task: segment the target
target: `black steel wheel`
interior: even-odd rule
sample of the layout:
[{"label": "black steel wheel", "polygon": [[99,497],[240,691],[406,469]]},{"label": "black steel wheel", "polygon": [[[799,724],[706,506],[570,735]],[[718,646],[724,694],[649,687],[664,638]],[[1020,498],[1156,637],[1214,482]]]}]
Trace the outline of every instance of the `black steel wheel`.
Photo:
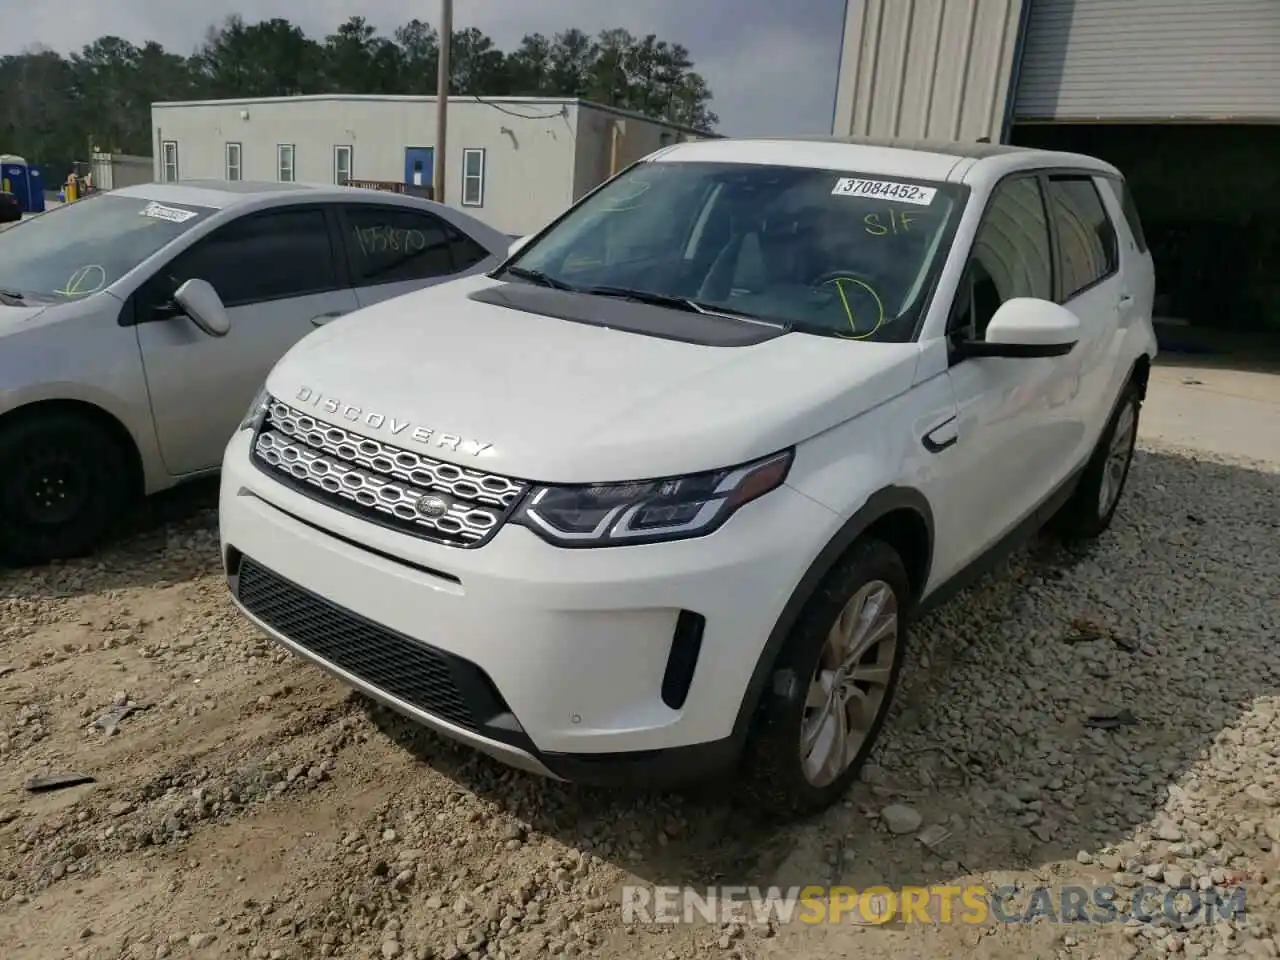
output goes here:
[{"label": "black steel wheel", "polygon": [[0,429],[0,560],[10,564],[26,565],[79,556],[93,548],[116,520],[130,492],[127,455],[115,438],[91,419],[75,413],[58,411],[27,416]]}]

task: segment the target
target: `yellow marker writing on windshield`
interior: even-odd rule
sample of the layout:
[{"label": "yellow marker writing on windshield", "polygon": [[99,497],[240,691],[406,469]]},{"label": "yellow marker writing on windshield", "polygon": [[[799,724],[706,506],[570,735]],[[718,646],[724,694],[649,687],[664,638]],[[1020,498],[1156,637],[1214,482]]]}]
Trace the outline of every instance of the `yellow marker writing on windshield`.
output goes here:
[{"label": "yellow marker writing on windshield", "polygon": [[65,289],[55,290],[56,294],[67,296],[80,296],[92,294],[101,289],[106,284],[106,275],[105,270],[101,265],[91,264],[77,269],[69,278]]},{"label": "yellow marker writing on windshield", "polygon": [[890,208],[887,210],[888,224],[883,221],[879,213],[868,213],[863,217],[866,233],[877,237],[886,235],[910,232],[910,225],[915,222],[916,218],[908,213]]},{"label": "yellow marker writing on windshield", "polygon": [[[852,333],[837,333],[840,337],[848,339],[865,339],[876,333],[885,322],[885,309],[882,300],[874,288],[867,282],[854,277],[836,277],[826,282],[834,283]],[[876,322],[870,330],[864,333],[858,332],[854,313],[844,287],[846,283],[861,287],[870,295],[876,304],[878,315]]]}]

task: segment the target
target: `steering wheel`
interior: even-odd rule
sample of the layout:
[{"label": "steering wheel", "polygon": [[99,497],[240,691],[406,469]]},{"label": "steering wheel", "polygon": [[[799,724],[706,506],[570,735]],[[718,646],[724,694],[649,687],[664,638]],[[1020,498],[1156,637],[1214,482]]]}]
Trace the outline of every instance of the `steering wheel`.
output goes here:
[{"label": "steering wheel", "polygon": [[[871,336],[883,326],[887,319],[884,302],[872,281],[865,276],[851,271],[833,270],[819,275],[810,284],[815,292],[834,291],[844,312],[849,328],[849,332],[838,332],[840,336],[850,339],[864,339]],[[874,315],[855,317],[851,298],[859,291],[864,294],[863,302],[868,298],[874,303]]]}]

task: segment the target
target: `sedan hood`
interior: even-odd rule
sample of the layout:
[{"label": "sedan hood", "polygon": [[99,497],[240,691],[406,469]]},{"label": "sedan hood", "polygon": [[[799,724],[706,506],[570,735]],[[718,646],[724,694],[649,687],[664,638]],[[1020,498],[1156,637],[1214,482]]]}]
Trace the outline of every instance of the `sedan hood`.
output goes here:
[{"label": "sedan hood", "polygon": [[748,346],[705,346],[543,316],[469,299],[467,294],[499,284],[478,276],[383,302],[344,318],[302,341],[272,370],[267,387],[274,397],[357,433],[459,464],[523,479],[559,483],[587,483],[673,476],[734,465],[801,442],[907,390],[913,381],[919,352],[916,344],[870,343],[793,333]]}]

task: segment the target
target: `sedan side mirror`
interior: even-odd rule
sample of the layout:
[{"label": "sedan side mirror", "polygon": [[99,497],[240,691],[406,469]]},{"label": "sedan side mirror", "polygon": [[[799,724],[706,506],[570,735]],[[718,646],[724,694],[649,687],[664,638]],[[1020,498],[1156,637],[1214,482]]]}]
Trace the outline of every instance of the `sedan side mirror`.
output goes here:
[{"label": "sedan side mirror", "polygon": [[1080,338],[1081,328],[1079,319],[1070,310],[1049,301],[1033,298],[1013,298],[1003,303],[997,310],[988,325],[983,340],[965,340],[959,344],[959,352],[966,357],[1037,358],[1062,356],[1070,353]]},{"label": "sedan side mirror", "polygon": [[207,335],[218,338],[225,336],[230,331],[230,321],[225,307],[213,286],[203,279],[193,278],[184,282],[174,294],[174,300],[200,329]]}]

